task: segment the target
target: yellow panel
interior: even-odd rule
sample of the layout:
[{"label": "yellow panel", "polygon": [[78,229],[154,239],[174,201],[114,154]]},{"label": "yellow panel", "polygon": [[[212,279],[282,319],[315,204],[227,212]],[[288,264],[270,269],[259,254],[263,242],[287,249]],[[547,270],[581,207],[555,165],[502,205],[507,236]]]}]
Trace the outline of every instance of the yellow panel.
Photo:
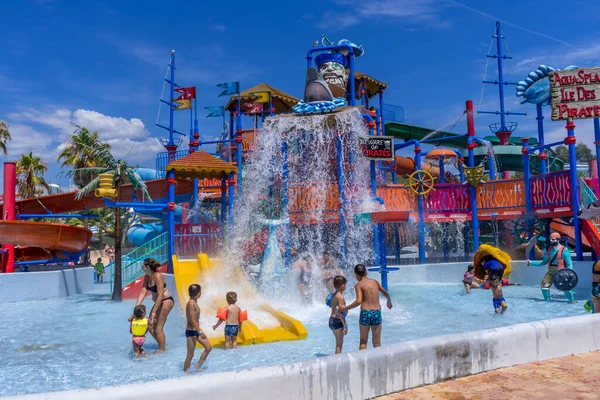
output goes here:
[{"label": "yellow panel", "polygon": [[[263,304],[260,309],[268,312],[274,316],[280,325],[276,327],[263,329],[257,327],[254,323],[249,320],[244,321],[241,325],[238,340],[238,345],[246,345],[279,341],[286,340],[298,340],[306,338],[308,334],[307,330],[301,322],[282,312],[276,310],[267,304]],[[222,269],[222,260],[210,260],[207,254],[199,254],[196,260],[180,260],[174,255],[173,260],[174,274],[177,291],[182,309],[185,313],[185,306],[189,300],[188,289],[189,285],[196,283],[201,284],[204,276],[210,272],[214,273]],[[222,335],[208,339],[213,346],[222,346],[225,338]]]}]

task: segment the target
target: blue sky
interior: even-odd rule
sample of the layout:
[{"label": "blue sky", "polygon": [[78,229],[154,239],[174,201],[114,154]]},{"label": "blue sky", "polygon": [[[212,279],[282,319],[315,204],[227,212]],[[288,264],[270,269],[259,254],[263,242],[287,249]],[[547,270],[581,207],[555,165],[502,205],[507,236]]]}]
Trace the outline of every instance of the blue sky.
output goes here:
[{"label": "blue sky", "polygon": [[[507,79],[521,80],[540,63],[559,68],[572,64],[587,67],[600,65],[600,47],[594,39],[600,5],[587,1],[551,1],[509,0],[505,1],[443,0],[385,0],[357,1],[347,0],[288,2],[265,0],[260,3],[233,1],[225,2],[181,1],[101,1],[25,0],[0,2],[1,25],[0,30],[0,119],[8,121],[13,137],[6,160],[16,159],[20,153],[32,151],[49,163],[48,180],[67,185],[67,179],[56,176],[60,170],[56,162],[59,146],[72,130],[69,120],[99,131],[101,138],[110,142],[117,156],[152,168],[157,151],[162,151],[157,139],[166,133],[154,126],[170,49],[177,50],[177,82],[184,86],[197,86],[200,115],[205,116],[203,106],[224,104],[227,98],[218,96],[217,83],[239,80],[243,90],[263,81],[300,98],[304,82],[306,50],[324,33],[335,40],[346,38],[363,45],[367,53],[356,61],[359,70],[389,84],[384,102],[404,106],[407,123],[438,129],[449,128],[460,115],[468,98],[484,109],[497,109],[497,87],[487,85],[482,97],[482,80],[496,19],[507,22],[503,27],[514,63],[506,63]],[[507,95],[507,110],[528,112],[529,116],[509,118],[520,122],[518,136],[536,136],[534,106],[520,106],[509,88]],[[220,119],[200,119],[201,139],[215,138],[220,132]],[[591,120],[577,122],[577,139],[592,145],[593,139]],[[564,137],[564,124],[545,121],[549,141]],[[477,132],[483,136],[489,135],[488,125],[495,117],[477,117]],[[183,111],[177,120],[181,130],[189,115]],[[497,67],[490,61],[487,78],[493,78]],[[453,131],[463,133],[467,128],[462,121]]]}]

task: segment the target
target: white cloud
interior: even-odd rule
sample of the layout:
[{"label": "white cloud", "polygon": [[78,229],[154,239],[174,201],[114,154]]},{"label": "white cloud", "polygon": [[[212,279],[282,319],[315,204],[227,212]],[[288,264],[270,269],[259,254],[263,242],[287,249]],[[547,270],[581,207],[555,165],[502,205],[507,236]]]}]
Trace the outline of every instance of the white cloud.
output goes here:
[{"label": "white cloud", "polygon": [[343,29],[357,24],[366,19],[378,19],[382,17],[386,17],[398,19],[407,24],[420,24],[433,25],[444,28],[448,26],[448,22],[441,19],[440,14],[443,7],[444,3],[438,0],[376,0],[372,1],[340,0],[334,1],[340,8],[334,11],[329,11],[324,14],[318,24],[321,27],[325,27]]},{"label": "white cloud", "polygon": [[54,161],[58,155],[59,150],[54,146],[52,145],[53,139],[49,135],[42,133],[30,126],[18,124],[9,124],[9,130],[11,134],[11,140],[7,143],[8,155],[9,159],[14,159],[19,158],[20,154],[32,152],[36,155],[41,157],[44,161],[49,162]]},{"label": "white cloud", "polygon": [[[91,132],[98,131],[101,140],[111,144],[113,155],[117,158],[125,158],[131,162],[141,162],[154,160],[157,152],[164,150],[158,140],[150,136],[142,120],[135,118],[112,117],[93,110],[78,109],[74,111],[63,108],[47,111],[31,108],[27,108],[15,113],[9,114],[9,120],[18,121],[16,127],[11,126],[11,133],[13,133],[13,141],[8,147],[14,147],[14,141],[18,141],[18,149],[24,148],[32,138],[37,142],[31,146],[36,146],[41,150],[53,147],[58,151],[62,146],[60,146],[75,129],[71,123],[88,128]],[[40,126],[45,133],[40,133],[31,124]],[[44,140],[37,140],[35,135],[42,136]]]}]

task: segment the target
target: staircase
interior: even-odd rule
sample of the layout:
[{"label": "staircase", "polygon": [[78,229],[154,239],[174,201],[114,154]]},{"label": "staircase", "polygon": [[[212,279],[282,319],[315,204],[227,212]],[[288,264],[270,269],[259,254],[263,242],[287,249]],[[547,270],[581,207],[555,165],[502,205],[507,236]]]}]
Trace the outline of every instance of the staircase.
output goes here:
[{"label": "staircase", "polygon": [[[144,259],[149,258],[153,258],[161,264],[168,262],[168,232],[165,232],[138,247],[134,250],[122,256],[122,288],[124,288],[143,276],[144,273],[142,269]],[[105,267],[105,274],[111,277],[110,282],[114,281],[114,262],[112,262]],[[112,284],[111,286],[111,295],[112,293]]]}]

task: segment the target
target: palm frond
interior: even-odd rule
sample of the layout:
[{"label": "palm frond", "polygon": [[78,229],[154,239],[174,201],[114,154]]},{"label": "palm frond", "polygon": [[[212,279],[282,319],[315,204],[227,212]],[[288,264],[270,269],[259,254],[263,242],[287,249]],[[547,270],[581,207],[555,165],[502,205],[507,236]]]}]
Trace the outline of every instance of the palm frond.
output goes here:
[{"label": "palm frond", "polygon": [[97,177],[97,175],[101,173],[110,172],[111,170],[110,168],[102,167],[85,167],[81,168],[76,168],[71,170],[59,172],[59,176],[63,177],[72,178],[77,175],[84,177]]},{"label": "palm frond", "polygon": [[86,197],[96,189],[99,185],[99,178],[97,175],[92,181],[82,188],[76,193],[75,198],[76,200],[80,200]]}]

